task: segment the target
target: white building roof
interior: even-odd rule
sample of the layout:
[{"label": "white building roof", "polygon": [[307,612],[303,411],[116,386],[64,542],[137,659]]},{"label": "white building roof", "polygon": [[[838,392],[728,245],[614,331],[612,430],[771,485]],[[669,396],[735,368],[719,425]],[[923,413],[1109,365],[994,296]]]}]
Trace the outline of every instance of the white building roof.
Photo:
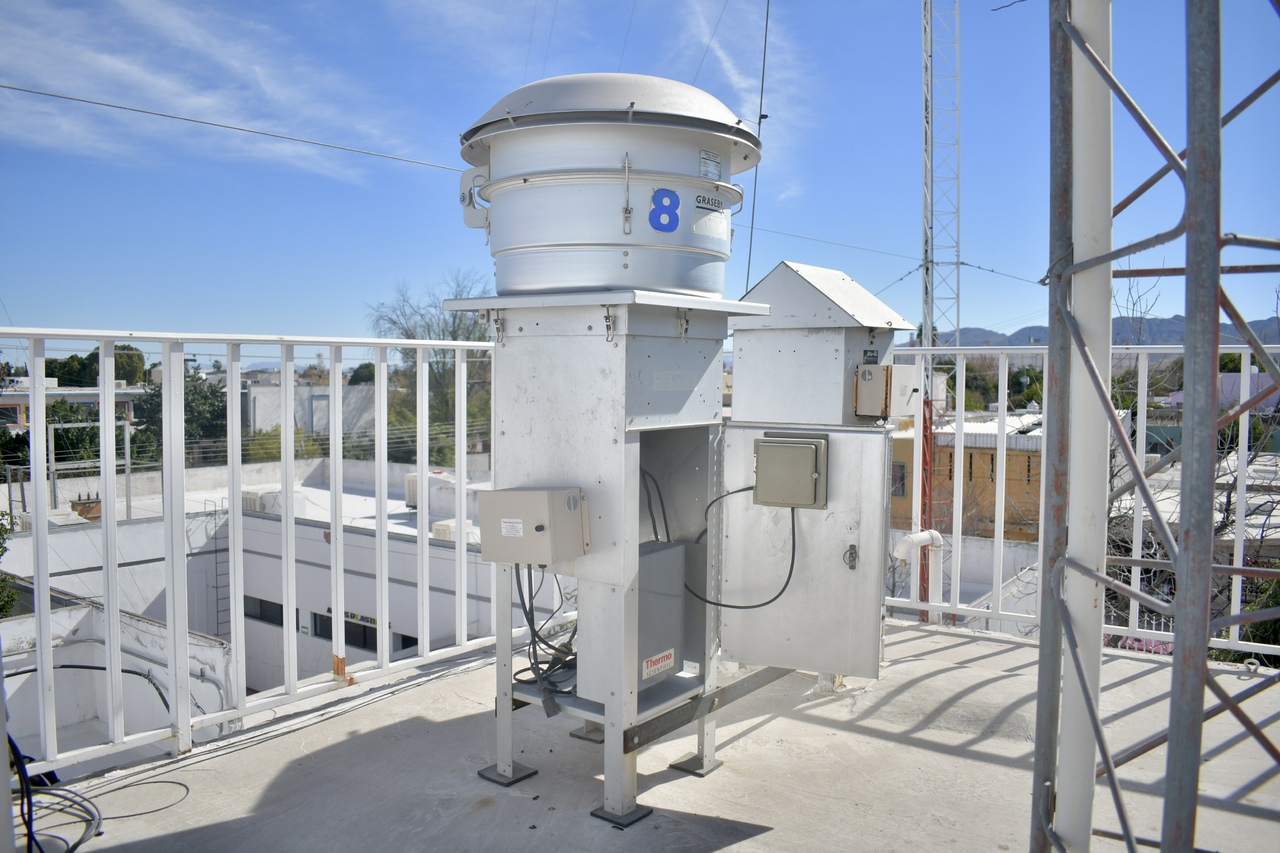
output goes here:
[{"label": "white building roof", "polygon": [[769,316],[735,318],[730,321],[734,329],[774,329],[862,327],[875,329],[912,330],[915,326],[841,271],[784,261],[747,292],[742,301],[768,303],[773,309]]}]

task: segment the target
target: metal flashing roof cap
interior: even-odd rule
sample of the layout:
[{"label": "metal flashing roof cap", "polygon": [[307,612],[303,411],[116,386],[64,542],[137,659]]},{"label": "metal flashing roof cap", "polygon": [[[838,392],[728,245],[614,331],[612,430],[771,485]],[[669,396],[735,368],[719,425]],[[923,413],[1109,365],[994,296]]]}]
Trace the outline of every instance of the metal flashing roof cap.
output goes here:
[{"label": "metal flashing roof cap", "polygon": [[460,136],[462,157],[474,166],[485,165],[489,160],[489,147],[479,141],[495,134],[524,128],[579,123],[634,123],[650,126],[659,125],[699,130],[729,137],[745,146],[744,157],[733,157],[731,172],[735,173],[752,168],[759,160],[761,142],[728,107],[707,92],[682,82],[652,76],[620,73],[588,73],[549,78],[528,84],[505,96]]}]

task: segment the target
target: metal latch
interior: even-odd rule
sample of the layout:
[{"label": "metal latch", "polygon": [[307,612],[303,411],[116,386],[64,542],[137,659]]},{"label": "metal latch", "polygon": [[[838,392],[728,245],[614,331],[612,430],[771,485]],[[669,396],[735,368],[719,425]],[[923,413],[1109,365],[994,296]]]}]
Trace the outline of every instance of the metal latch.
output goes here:
[{"label": "metal latch", "polygon": [[500,310],[494,309],[491,322],[493,327],[496,343],[503,343],[505,338],[505,320],[500,314]]},{"label": "metal latch", "polygon": [[856,544],[850,544],[843,557],[845,564],[852,570],[856,570],[858,557],[858,548]]},{"label": "metal latch", "polygon": [[677,309],[677,323],[680,335],[682,341],[687,341],[688,332],[690,327],[689,309]]},{"label": "metal latch", "polygon": [[608,306],[605,306],[605,311],[604,320],[606,335],[606,342],[610,342],[614,340],[615,328],[615,318],[610,312]]}]

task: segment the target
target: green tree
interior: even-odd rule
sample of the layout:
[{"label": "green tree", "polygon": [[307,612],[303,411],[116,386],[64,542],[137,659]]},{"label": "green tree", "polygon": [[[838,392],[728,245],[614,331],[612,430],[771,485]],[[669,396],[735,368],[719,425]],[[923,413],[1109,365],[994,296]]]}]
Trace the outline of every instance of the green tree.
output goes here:
[{"label": "green tree", "polygon": [[[195,373],[187,373],[184,394],[184,439],[186,460],[195,462],[195,450],[202,445],[211,445],[216,450],[212,454],[205,452],[201,454],[201,461],[206,464],[225,464],[226,414],[226,388],[200,380]],[[134,412],[137,429],[133,436],[135,458],[157,460],[162,446],[163,408],[163,387],[156,384],[134,402]],[[216,451],[220,446],[221,454]]]},{"label": "green tree", "polygon": [[1025,408],[1032,402],[1042,406],[1043,400],[1043,386],[1044,382],[1043,369],[1031,366],[1024,366],[1011,371],[1008,388],[1009,398],[1009,405],[1013,408]]},{"label": "green tree", "polygon": [[[62,359],[52,358],[46,360],[46,377],[57,377],[59,387],[96,387],[98,383],[100,350],[96,347],[85,357],[74,354]],[[134,385],[142,383],[145,376],[145,357],[141,350],[129,344],[120,344],[115,347],[115,379]]]},{"label": "green tree", "polygon": [[[475,312],[445,311],[442,304],[445,299],[478,297],[489,292],[490,281],[475,269],[451,269],[437,285],[421,297],[416,297],[404,283],[398,284],[390,301],[370,306],[372,326],[378,336],[414,340],[483,341],[488,339],[488,327]],[[452,438],[456,364],[454,351],[435,350],[429,352],[426,362],[429,388],[430,463],[451,466],[455,462]],[[393,387],[402,389],[401,393],[388,394],[388,423],[404,434],[411,434],[417,423],[416,354],[412,348],[400,351],[402,367],[395,373]],[[475,353],[465,354],[468,370],[467,409],[469,423],[488,424],[491,410],[491,363],[488,357],[473,358]],[[411,441],[405,440],[406,448],[403,461],[416,461],[416,453]]]},{"label": "green tree", "polygon": [[[1242,359],[1240,353],[1221,353],[1219,361],[1219,374],[1239,374],[1241,370]],[[1257,360],[1256,356],[1250,354],[1250,364],[1256,367],[1260,370],[1262,369]]]},{"label": "green tree", "polygon": [[54,458],[60,463],[75,461],[96,461],[99,453],[98,416],[98,406],[70,403],[63,398],[49,400],[46,411],[46,418],[49,423],[57,425],[88,424],[81,427],[56,427],[53,431],[53,442]]},{"label": "green tree", "polygon": [[[15,606],[18,600],[18,592],[10,583],[12,576],[5,573],[0,573],[0,619],[7,618],[12,615]],[[8,552],[7,539],[13,530],[12,517],[6,512],[0,512],[0,559]]]},{"label": "green tree", "polygon": [[[29,436],[28,431],[12,432],[6,429],[0,429],[0,463],[22,469],[29,468]],[[25,471],[22,476],[25,480]]]},{"label": "green tree", "polygon": [[373,384],[375,380],[375,365],[370,362],[366,362],[359,365],[353,370],[350,378],[348,384],[352,386],[367,384]]}]

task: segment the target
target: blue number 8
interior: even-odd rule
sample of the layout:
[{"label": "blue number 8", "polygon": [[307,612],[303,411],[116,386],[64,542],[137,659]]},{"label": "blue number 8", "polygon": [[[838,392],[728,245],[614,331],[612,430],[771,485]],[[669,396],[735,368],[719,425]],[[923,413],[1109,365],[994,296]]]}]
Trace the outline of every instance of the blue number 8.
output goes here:
[{"label": "blue number 8", "polygon": [[660,232],[669,233],[676,231],[679,225],[679,217],[677,211],[680,204],[680,199],[676,192],[666,189],[656,189],[652,197],[652,206],[649,216],[649,223],[653,229]]}]

